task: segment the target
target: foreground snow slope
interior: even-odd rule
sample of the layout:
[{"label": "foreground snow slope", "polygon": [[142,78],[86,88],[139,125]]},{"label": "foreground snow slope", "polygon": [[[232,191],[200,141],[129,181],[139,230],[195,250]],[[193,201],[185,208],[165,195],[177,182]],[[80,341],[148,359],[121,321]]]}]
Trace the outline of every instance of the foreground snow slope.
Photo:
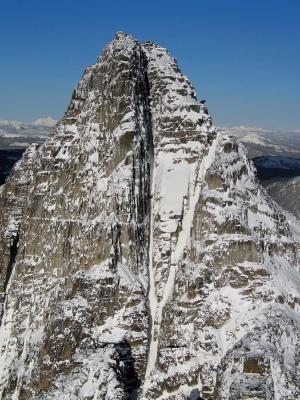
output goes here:
[{"label": "foreground snow slope", "polygon": [[16,166],[1,193],[1,258],[2,312],[0,336],[0,386],[2,399],[195,399],[201,395],[205,399],[293,399],[300,396],[299,353],[300,336],[299,299],[300,284],[298,246],[283,215],[258,184],[253,167],[245,155],[243,147],[230,137],[217,134],[205,107],[197,101],[193,87],[166,50],[152,43],[142,45],[130,36],[118,32],[114,41],[107,46],[98,62],[87,69],[74,92],[66,115],[55,127],[52,137],[40,148],[31,148]]}]

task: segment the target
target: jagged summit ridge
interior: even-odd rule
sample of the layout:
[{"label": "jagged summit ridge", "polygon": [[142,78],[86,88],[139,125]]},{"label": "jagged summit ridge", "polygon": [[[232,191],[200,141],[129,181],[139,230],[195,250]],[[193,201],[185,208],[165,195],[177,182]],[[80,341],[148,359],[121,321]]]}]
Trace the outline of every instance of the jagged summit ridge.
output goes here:
[{"label": "jagged summit ridge", "polygon": [[300,396],[298,367],[299,363],[299,248],[284,217],[257,183],[255,172],[242,147],[231,138],[217,134],[205,105],[197,101],[195,91],[167,50],[149,42],[141,44],[129,35],[119,32],[111,43],[107,45],[97,63],[86,69],[74,92],[64,118],[54,127],[52,137],[40,148],[31,148],[17,165],[1,191],[0,232],[0,278],[2,298],[2,310],[0,334],[0,392],[3,399],[194,399],[201,396],[205,399],[291,399]]}]

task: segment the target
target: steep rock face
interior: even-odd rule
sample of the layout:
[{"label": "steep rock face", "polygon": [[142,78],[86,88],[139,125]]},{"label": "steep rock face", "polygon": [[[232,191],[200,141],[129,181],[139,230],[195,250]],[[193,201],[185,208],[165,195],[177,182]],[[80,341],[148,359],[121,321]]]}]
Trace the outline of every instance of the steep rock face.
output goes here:
[{"label": "steep rock face", "polygon": [[300,219],[300,201],[299,203],[300,195],[300,176],[292,178],[285,178],[270,180],[263,181],[264,186],[267,191],[272,198],[285,210],[293,214],[296,218]]},{"label": "steep rock face", "polygon": [[151,43],[140,44],[129,35],[118,33],[114,41],[108,45],[98,63],[87,69],[74,92],[65,117],[55,126],[52,137],[41,147],[28,150],[16,167],[1,192],[1,265],[2,315],[0,335],[0,386],[2,399],[198,399],[288,399],[300,397],[299,367],[300,346],[298,246],[285,219],[258,184],[253,167],[246,157],[243,148],[231,138],[217,134],[205,106],[198,102],[189,80],[181,74],[176,62],[165,49]]},{"label": "steep rock face", "polygon": [[[143,395],[147,398],[187,398],[193,388],[201,391],[204,398],[286,398],[299,395],[299,383],[297,376],[299,355],[296,350],[299,339],[299,320],[295,309],[299,311],[298,245],[294,242],[284,218],[258,185],[253,168],[246,157],[243,148],[230,138],[218,135],[212,127],[210,119],[202,105],[196,102],[192,88],[189,83],[179,72],[175,63],[163,49],[148,45],[146,49],[148,60],[154,145],[152,225],[150,252],[150,306],[152,318],[152,334],[150,340],[150,351]],[[282,338],[287,335],[286,345],[294,349],[296,354],[284,359]],[[252,362],[263,366],[252,370],[246,366]]]},{"label": "steep rock face", "polygon": [[[55,127],[52,138],[36,152],[30,165],[26,156],[16,168],[3,191],[3,229],[2,290],[9,293],[5,299],[2,325],[1,384],[3,398],[58,398],[63,391],[66,398],[73,395],[85,398],[85,392],[90,393],[91,385],[95,384],[99,398],[122,398],[140,384],[134,369],[142,376],[146,361],[148,317],[146,311],[149,225],[151,130],[145,67],[146,60],[138,42],[121,34],[105,51],[99,63],[86,70],[73,95],[71,103],[64,119]],[[31,173],[21,186],[18,178],[31,168]],[[126,369],[131,370],[131,388],[126,377]],[[121,359],[127,354],[128,360],[121,365]],[[18,239],[17,251],[13,250]],[[5,221],[14,218],[15,223]]]}]

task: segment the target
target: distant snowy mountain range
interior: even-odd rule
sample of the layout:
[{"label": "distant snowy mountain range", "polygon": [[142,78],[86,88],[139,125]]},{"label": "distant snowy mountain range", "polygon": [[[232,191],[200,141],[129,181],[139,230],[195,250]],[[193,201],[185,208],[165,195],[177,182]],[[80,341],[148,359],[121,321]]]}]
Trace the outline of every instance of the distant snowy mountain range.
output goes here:
[{"label": "distant snowy mountain range", "polygon": [[[272,130],[256,127],[239,126],[235,127],[228,127],[222,126],[217,129],[223,133],[238,137],[240,142],[244,144],[247,149],[250,158],[260,157],[267,155],[300,158],[300,129],[292,130]],[[49,136],[52,127],[57,121],[50,116],[45,118],[39,118],[30,123],[8,120],[0,120],[0,149],[9,148],[22,148],[26,147],[33,142],[42,142]]]},{"label": "distant snowy mountain range", "polygon": [[9,174],[14,164],[21,158],[23,153],[28,146],[33,143],[42,144],[50,134],[52,126],[57,122],[53,118],[49,117],[45,118],[40,118],[30,123],[8,120],[0,120],[0,185],[2,185]]},{"label": "distant snowy mountain range", "polygon": [[[258,178],[271,196],[279,205],[299,218],[300,214],[299,202],[300,198],[300,129],[296,130],[277,131],[254,127],[238,126],[240,127],[223,127],[217,128],[220,132],[238,137],[240,142],[246,147],[249,156],[253,161],[257,170]],[[50,117],[39,118],[30,123],[8,120],[0,120],[0,186],[4,183],[14,164],[21,158],[23,153],[28,146],[33,143],[42,144],[50,134],[53,126],[57,121]]]},{"label": "distant snowy mountain range", "polygon": [[[277,131],[254,127],[239,126],[239,127],[224,127],[217,127],[221,133],[228,134],[232,136],[238,137],[240,142],[243,143],[247,150],[249,158],[253,159],[255,165],[258,171],[258,175],[260,179],[270,179],[278,177],[292,177],[300,175],[300,129],[297,130]],[[0,180],[0,184],[8,174],[13,165],[22,155],[25,149],[32,143],[42,144],[50,134],[52,127],[57,121],[50,117],[39,118],[30,123],[8,120],[0,120],[0,175],[5,169],[4,176]]]},{"label": "distant snowy mountain range", "polygon": [[271,130],[255,127],[238,126],[240,127],[220,127],[218,128],[220,132],[238,137],[240,142],[244,144],[248,151],[248,156],[251,158],[259,157],[267,155],[274,156],[290,157],[295,158],[300,158],[300,129],[292,130]]},{"label": "distant snowy mountain range", "polygon": [[[220,132],[238,137],[240,142],[243,143],[247,150],[249,158],[253,159],[255,165],[258,171],[258,175],[260,179],[270,179],[278,177],[292,177],[300,175],[300,129],[287,131],[277,131],[254,127],[238,126],[240,127],[223,127],[217,128]],[[0,163],[2,164],[0,175],[5,169],[4,176],[1,181],[6,177],[12,166],[22,155],[26,147],[33,143],[42,144],[50,134],[52,127],[57,121],[50,117],[39,118],[30,123],[8,120],[0,120]]]},{"label": "distant snowy mountain range", "polygon": [[56,122],[53,118],[49,117],[45,118],[40,118],[31,123],[26,123],[18,121],[4,120],[0,120],[0,150],[13,149],[20,149],[28,147],[29,144],[34,143],[42,143],[49,135],[52,127]]}]

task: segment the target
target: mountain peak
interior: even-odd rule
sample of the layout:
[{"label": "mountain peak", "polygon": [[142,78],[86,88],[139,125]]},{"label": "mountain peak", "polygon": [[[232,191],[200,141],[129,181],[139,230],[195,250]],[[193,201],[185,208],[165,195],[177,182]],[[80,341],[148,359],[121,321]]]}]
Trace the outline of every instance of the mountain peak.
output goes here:
[{"label": "mountain peak", "polygon": [[115,34],[115,39],[118,40],[123,40],[125,38],[130,38],[128,37],[132,38],[132,35],[129,34],[125,32],[121,31],[117,31]]},{"label": "mountain peak", "polygon": [[130,48],[133,46],[138,44],[138,41],[131,35],[127,33],[121,31],[117,31],[114,37],[114,38],[109,45],[110,46],[119,50],[124,50],[129,47]]},{"label": "mountain peak", "polygon": [[287,220],[258,184],[253,165],[247,158],[243,148],[234,138],[217,133],[204,103],[198,102],[190,81],[181,72],[175,60],[165,49],[153,44],[142,45],[128,34],[119,33],[105,49],[98,63],[87,69],[73,93],[70,105],[63,119],[54,126],[54,133],[44,145],[31,148],[16,166],[0,193],[0,283],[2,308],[0,334],[0,398],[29,399],[161,399],[180,400],[198,397],[221,400],[246,398],[277,399],[299,398],[298,356],[300,323],[299,312],[300,297],[299,244],[292,235]]},{"label": "mountain peak", "polygon": [[57,121],[52,118],[53,117],[47,116],[49,117],[42,117],[37,119],[33,122],[32,123],[33,125],[46,126],[50,126],[48,127],[55,125]]}]

